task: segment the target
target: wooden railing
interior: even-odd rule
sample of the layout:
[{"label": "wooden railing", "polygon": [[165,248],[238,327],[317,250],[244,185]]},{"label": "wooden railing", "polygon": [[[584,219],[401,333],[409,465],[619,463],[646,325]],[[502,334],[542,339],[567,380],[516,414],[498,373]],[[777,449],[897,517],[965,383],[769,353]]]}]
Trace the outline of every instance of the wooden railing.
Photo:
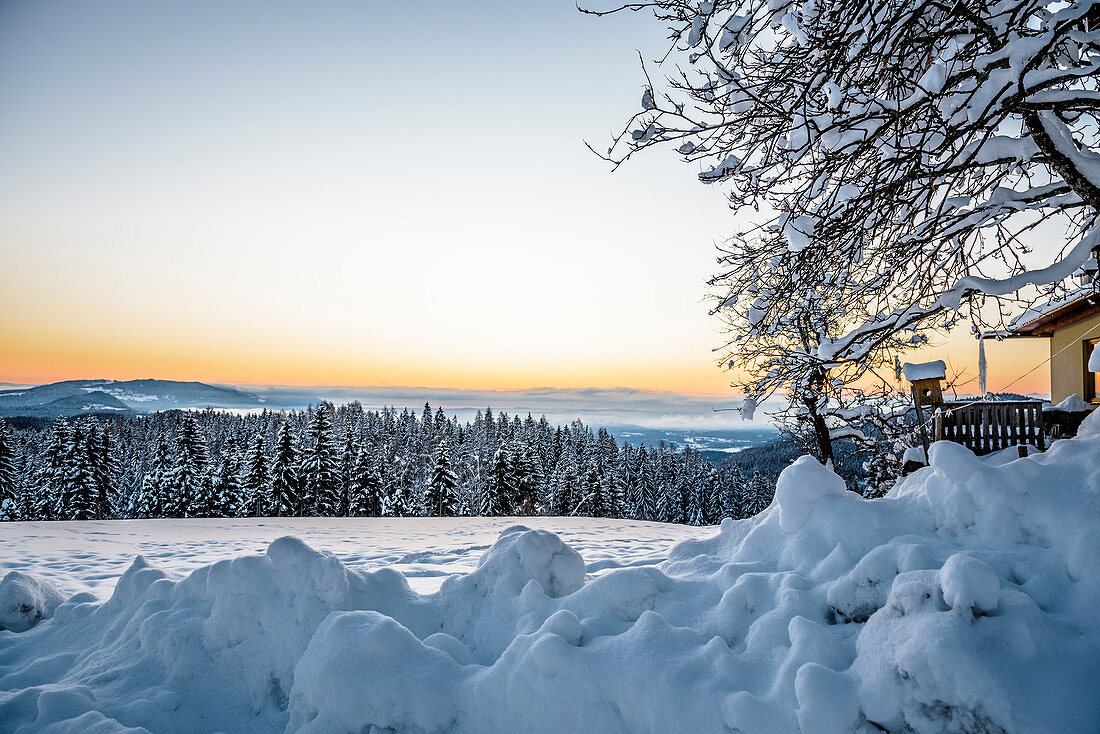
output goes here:
[{"label": "wooden railing", "polygon": [[935,440],[946,440],[964,445],[978,455],[982,455],[1015,445],[1029,444],[1045,451],[1045,442],[1041,401],[1004,401],[1006,402],[944,403],[934,418],[934,430]]}]

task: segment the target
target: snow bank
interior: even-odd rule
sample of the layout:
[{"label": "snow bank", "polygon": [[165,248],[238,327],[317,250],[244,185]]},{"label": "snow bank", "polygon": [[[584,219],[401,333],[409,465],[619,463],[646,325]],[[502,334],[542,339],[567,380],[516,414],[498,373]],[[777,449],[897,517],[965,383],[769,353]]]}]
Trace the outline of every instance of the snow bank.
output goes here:
[{"label": "snow bank", "polygon": [[755,519],[725,522],[715,537],[679,543],[660,566],[625,567],[591,578],[580,556],[554,533],[517,526],[505,530],[471,573],[451,576],[435,594],[420,595],[392,568],[363,573],[292,538],[277,539],[263,555],[225,559],[176,581],[138,557],[104,604],[83,593],[58,606],[53,617],[22,633],[0,632],[0,721],[5,731],[150,731],[425,732],[863,732],[1055,732],[1100,730],[1100,699],[1094,693],[1100,669],[1100,552],[1100,418],[1092,414],[1076,438],[1057,442],[1044,454],[979,459],[955,444],[933,444],[929,462],[879,500],[863,500],[818,462],[803,457],[782,474],[773,505]]}]

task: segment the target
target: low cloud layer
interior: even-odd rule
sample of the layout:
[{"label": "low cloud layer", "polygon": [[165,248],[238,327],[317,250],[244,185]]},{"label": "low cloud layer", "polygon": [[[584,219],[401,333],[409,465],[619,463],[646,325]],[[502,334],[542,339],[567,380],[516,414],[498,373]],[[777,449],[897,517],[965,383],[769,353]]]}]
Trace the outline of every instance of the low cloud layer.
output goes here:
[{"label": "low cloud layer", "polygon": [[599,425],[632,425],[675,428],[734,428],[756,424],[741,421],[737,396],[703,396],[624,388],[603,389],[599,388],[569,389],[540,388],[497,391],[407,387],[313,387],[247,386],[246,389],[262,397],[274,407],[300,408],[322,399],[340,403],[357,400],[370,409],[389,406],[419,409],[428,401],[434,408],[442,407],[446,413],[468,418],[487,407],[512,414],[545,416],[553,422],[562,423],[577,419]]}]

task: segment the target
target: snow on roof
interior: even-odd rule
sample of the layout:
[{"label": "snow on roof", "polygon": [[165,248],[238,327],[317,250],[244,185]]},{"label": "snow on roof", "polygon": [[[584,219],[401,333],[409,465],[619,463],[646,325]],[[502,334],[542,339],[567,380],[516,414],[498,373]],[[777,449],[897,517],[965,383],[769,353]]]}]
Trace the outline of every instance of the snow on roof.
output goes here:
[{"label": "snow on roof", "polygon": [[945,362],[941,360],[924,363],[903,363],[903,370],[905,378],[909,383],[917,380],[936,379],[944,379],[946,374],[946,367]]},{"label": "snow on roof", "polygon": [[1055,410],[1069,412],[1091,412],[1094,406],[1083,400],[1075,393],[1056,405],[1044,406],[1043,410]]},{"label": "snow on roof", "polygon": [[1091,285],[1082,286],[1068,290],[1063,295],[1032,307],[1015,317],[1008,325],[1008,331],[1010,332],[1070,304],[1075,302],[1095,292],[1095,288]]}]

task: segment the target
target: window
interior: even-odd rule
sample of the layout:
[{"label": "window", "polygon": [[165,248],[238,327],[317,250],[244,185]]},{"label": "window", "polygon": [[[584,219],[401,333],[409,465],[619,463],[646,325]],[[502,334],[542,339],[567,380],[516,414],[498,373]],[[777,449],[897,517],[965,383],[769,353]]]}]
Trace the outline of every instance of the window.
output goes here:
[{"label": "window", "polygon": [[1084,399],[1091,402],[1100,401],[1100,373],[1092,372],[1088,369],[1089,362],[1093,352],[1100,343],[1100,339],[1094,339],[1084,342],[1084,360],[1085,368],[1084,375],[1085,379],[1084,392]]}]

